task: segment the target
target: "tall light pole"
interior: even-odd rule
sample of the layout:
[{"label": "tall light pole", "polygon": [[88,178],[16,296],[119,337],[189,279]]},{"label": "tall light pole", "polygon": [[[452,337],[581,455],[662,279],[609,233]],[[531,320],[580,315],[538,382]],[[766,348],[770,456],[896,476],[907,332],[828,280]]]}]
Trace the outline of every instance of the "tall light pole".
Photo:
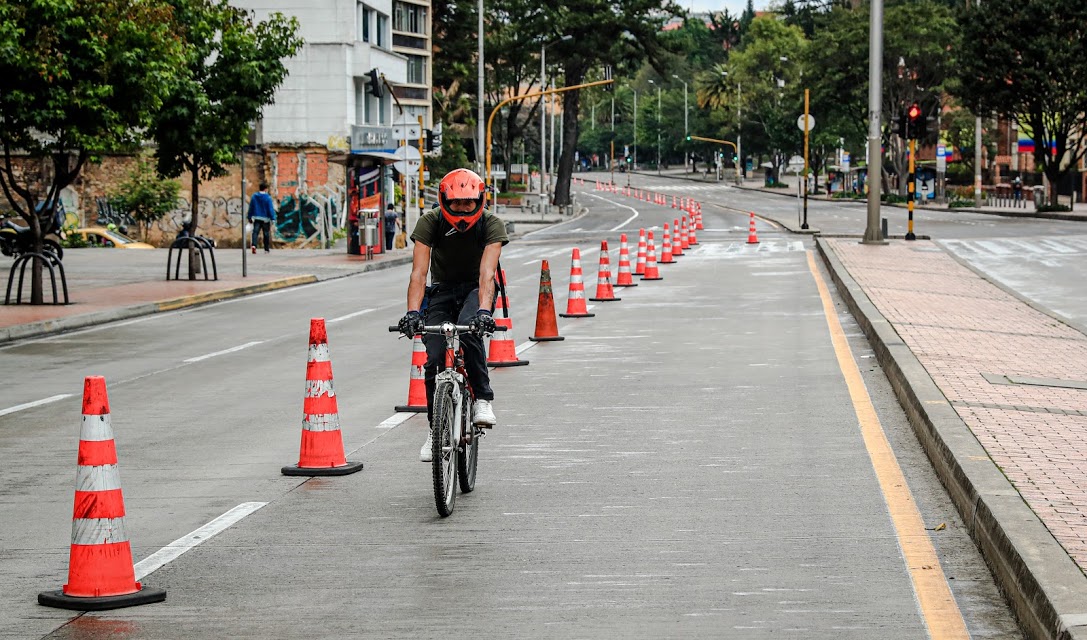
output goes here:
[{"label": "tall light pole", "polygon": [[660,175],[660,166],[661,162],[660,151],[660,134],[661,126],[660,128],[661,118],[660,120],[661,112],[661,85],[650,79],[649,83],[656,86],[658,95],[658,107],[656,117],[657,123],[657,137],[656,160],[658,175]]},{"label": "tall light pole", "polygon": [[[541,199],[545,192],[545,175],[547,174],[546,141],[546,117],[547,105],[552,97],[548,96],[542,98],[540,114],[540,193]],[[540,77],[542,90],[547,90],[548,81],[546,75],[546,48],[558,42],[571,40],[572,36],[566,34],[555,40],[541,44],[541,66]]]},{"label": "tall light pole", "polygon": [[484,68],[484,0],[478,0],[478,62],[477,66],[478,74],[478,110],[476,144],[477,165],[482,172],[483,162],[484,125],[485,117]]},{"label": "tall light pole", "polygon": [[[868,187],[867,210],[867,223],[862,243],[867,244],[885,244],[880,227],[880,182],[879,175],[882,165],[881,142],[882,67],[883,51],[883,0],[871,0],[870,13],[870,35],[868,129],[868,154],[867,181]],[[877,176],[873,177],[873,165]]]},{"label": "tall light pole", "polygon": [[[982,170],[981,166],[982,160],[982,154],[981,150],[982,142],[982,120],[979,114],[975,121],[975,182],[974,186],[975,206],[980,208],[982,205]],[[976,5],[980,10],[981,0],[976,0]]]},{"label": "tall light pole", "polygon": [[[676,74],[672,74],[673,78],[678,80],[684,85],[684,140],[688,134],[688,83],[684,81]],[[685,148],[684,157],[684,167],[686,171],[688,167],[688,154]]]},{"label": "tall light pole", "polygon": [[[742,119],[741,102],[742,98],[741,87],[741,83],[737,81],[737,130],[736,155],[738,159],[738,166],[736,167],[738,184],[742,179],[742,177],[746,177],[746,169],[742,152]],[[728,77],[728,72],[724,71],[720,75]]]},{"label": "tall light pole", "polygon": [[638,112],[637,101],[637,97],[638,93],[636,89],[633,89],[633,101],[634,105],[633,122],[633,158],[634,160],[632,170],[637,168],[637,116]]}]

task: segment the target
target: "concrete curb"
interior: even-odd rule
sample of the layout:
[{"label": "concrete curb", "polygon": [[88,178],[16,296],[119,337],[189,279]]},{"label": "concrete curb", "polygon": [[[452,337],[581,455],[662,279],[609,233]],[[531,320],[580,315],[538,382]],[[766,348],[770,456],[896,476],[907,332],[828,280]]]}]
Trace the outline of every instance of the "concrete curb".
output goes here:
[{"label": "concrete curb", "polygon": [[918,438],[984,558],[1028,637],[1038,639],[1087,640],[1087,578],[997,467],[917,359],[822,239],[816,239],[817,248],[842,298],[868,338]]},{"label": "concrete curb", "polygon": [[180,297],[154,302],[143,303],[72,316],[0,328],[0,345],[18,340],[39,337],[142,316],[236,298],[275,290],[360,274],[412,263],[411,254],[379,261],[366,262],[351,272],[324,278],[310,274],[287,277],[267,282]]}]

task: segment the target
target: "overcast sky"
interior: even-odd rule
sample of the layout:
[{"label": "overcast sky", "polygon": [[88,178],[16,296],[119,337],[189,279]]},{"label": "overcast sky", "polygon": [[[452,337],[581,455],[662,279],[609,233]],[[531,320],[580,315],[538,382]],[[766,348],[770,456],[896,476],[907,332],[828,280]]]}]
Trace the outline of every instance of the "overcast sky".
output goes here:
[{"label": "overcast sky", "polygon": [[[675,0],[684,8],[696,12],[716,11],[727,10],[729,14],[738,16],[746,8],[746,0]],[[767,0],[754,0],[753,5],[756,10],[764,10],[768,4]]]}]

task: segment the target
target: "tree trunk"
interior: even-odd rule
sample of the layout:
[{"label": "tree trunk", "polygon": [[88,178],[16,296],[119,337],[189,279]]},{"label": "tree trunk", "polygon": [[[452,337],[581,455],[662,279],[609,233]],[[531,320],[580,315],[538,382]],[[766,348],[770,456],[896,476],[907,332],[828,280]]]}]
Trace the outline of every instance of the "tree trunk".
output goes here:
[{"label": "tree trunk", "polygon": [[[563,206],[572,204],[570,190],[575,154],[578,138],[578,124],[580,100],[580,90],[573,90],[561,94],[563,98],[563,108],[562,153],[560,157],[554,200],[556,205]],[[570,86],[582,83],[585,71],[572,63],[566,70],[566,82]]]}]

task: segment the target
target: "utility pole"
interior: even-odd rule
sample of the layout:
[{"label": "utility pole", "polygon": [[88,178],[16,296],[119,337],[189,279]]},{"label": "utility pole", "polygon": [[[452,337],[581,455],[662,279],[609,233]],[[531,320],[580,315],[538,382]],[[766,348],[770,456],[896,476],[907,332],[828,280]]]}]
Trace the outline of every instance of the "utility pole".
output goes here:
[{"label": "utility pole", "polygon": [[[870,17],[869,100],[868,115],[869,119],[868,136],[868,148],[867,183],[869,188],[867,202],[867,223],[862,244],[885,244],[880,227],[880,200],[881,140],[882,61],[883,57],[883,0],[871,0]],[[873,165],[875,169],[875,178],[873,174]]]},{"label": "utility pole", "polygon": [[478,0],[478,90],[478,110],[476,144],[477,165],[481,173],[484,165],[484,151],[483,147],[484,139],[485,103],[484,70],[484,0]]},{"label": "utility pole", "polygon": [[[975,206],[980,208],[982,205],[982,120],[979,114],[975,122],[975,182],[974,186],[975,202]],[[976,0],[976,5],[980,11],[981,0]]]}]

